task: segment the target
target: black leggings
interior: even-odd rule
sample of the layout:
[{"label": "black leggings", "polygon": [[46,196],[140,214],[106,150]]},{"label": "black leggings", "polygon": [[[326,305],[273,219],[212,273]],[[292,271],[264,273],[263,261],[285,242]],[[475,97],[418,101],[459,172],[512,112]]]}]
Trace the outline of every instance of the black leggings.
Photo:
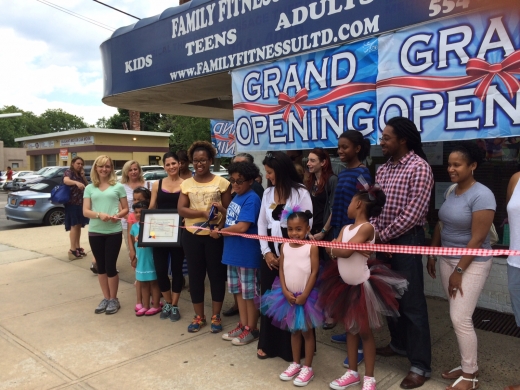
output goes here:
[{"label": "black leggings", "polygon": [[106,274],[109,278],[117,276],[117,272],[116,265],[122,242],[122,233],[116,233],[118,234],[97,235],[93,236],[89,235],[89,243],[97,264],[98,274]]},{"label": "black leggings", "polygon": [[[182,270],[184,258],[184,252],[182,247],[153,247],[153,254],[154,264],[157,276],[157,281],[161,292],[167,292],[171,290],[174,293],[181,293],[183,284],[183,274]],[[168,265],[169,256],[170,256],[171,266],[172,280],[171,284],[168,274]]]},{"label": "black leggings", "polygon": [[223,302],[225,294],[225,284],[227,276],[227,266],[222,263],[223,243],[223,238],[214,239],[207,235],[196,235],[189,232],[188,231],[183,232],[182,241],[187,260],[191,300],[193,304],[204,303],[205,284],[206,271],[209,279],[212,301],[217,302]]}]

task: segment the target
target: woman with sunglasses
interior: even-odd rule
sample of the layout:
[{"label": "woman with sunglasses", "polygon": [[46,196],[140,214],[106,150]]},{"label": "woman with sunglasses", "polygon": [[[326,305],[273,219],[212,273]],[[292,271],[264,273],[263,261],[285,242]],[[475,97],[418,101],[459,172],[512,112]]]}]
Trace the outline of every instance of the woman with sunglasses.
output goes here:
[{"label": "woman with sunglasses", "polygon": [[[153,257],[155,269],[157,276],[157,281],[165,303],[160,314],[160,319],[169,319],[173,322],[179,321],[181,317],[178,307],[178,303],[182,289],[184,280],[182,269],[184,258],[184,252],[182,247],[175,247],[153,247]],[[152,190],[150,209],[165,209],[175,211],[177,207],[183,179],[179,177],[180,165],[179,156],[172,152],[167,152],[163,157],[164,168],[168,175],[167,177],[153,183]],[[171,262],[171,270],[172,278],[171,283],[168,274],[169,259]]]},{"label": "woman with sunglasses", "polygon": [[180,186],[181,192],[178,203],[178,214],[185,219],[186,230],[182,236],[182,245],[186,255],[188,270],[191,298],[195,313],[194,319],[188,327],[188,332],[198,332],[206,323],[204,308],[205,277],[207,273],[209,279],[212,299],[211,333],[217,333],[222,331],[222,327],[220,315],[225,294],[225,285],[227,273],[227,266],[222,264],[223,240],[219,236],[211,238],[209,228],[220,228],[224,226],[225,219],[223,215],[216,213],[210,216],[213,204],[220,204],[227,209],[231,200],[231,187],[229,181],[210,172],[210,167],[216,155],[216,150],[208,141],[197,141],[192,144],[188,151],[195,173],[193,177],[183,181]]},{"label": "woman with sunglasses", "polygon": [[[301,210],[314,210],[310,195],[297,172],[294,165],[289,156],[282,152],[268,152],[262,162],[266,172],[266,178],[272,185],[265,190],[262,200],[258,225],[259,235],[264,235],[288,238],[287,229],[287,221],[280,221],[281,213],[286,207],[291,209],[298,205]],[[270,318],[262,315],[257,354],[258,359],[265,359],[269,357],[280,357],[287,361],[292,361],[291,333],[280,329],[272,324]],[[275,278],[279,276],[278,266],[280,253],[279,244],[260,240],[261,249],[264,260],[261,264],[260,275],[261,295],[271,288]],[[308,222],[312,226],[312,219]]]}]

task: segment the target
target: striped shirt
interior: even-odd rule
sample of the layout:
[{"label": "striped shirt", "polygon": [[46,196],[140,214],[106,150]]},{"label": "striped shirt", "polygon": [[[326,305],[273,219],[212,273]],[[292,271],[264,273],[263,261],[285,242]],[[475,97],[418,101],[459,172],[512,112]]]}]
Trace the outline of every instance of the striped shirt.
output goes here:
[{"label": "striped shirt", "polygon": [[345,169],[338,174],[338,182],[336,188],[332,210],[331,226],[338,227],[342,227],[346,225],[354,223],[354,220],[348,218],[347,210],[351,200],[357,191],[356,185],[359,181],[357,179],[361,174],[370,185],[373,182],[367,167],[356,167],[358,168]]},{"label": "striped shirt", "polygon": [[386,203],[380,216],[371,220],[379,234],[381,242],[388,242],[393,239],[397,238],[416,226],[421,226],[425,224],[432,189],[434,183],[432,170],[428,163],[411,150],[395,164],[390,160],[380,167],[376,175],[376,180],[386,195]]}]

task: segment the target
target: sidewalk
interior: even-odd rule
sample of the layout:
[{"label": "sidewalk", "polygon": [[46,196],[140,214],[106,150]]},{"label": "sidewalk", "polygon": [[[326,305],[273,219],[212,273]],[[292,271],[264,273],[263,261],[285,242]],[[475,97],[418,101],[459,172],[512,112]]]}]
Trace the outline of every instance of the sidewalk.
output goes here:
[{"label": "sidewalk", "polygon": [[[205,328],[199,333],[191,334],[186,331],[193,314],[187,290],[183,291],[180,303],[181,322],[160,321],[158,316],[138,319],[134,314],[135,297],[132,270],[122,249],[118,262],[121,281],[118,295],[122,306],[120,312],[112,316],[94,314],[94,309],[102,298],[97,279],[89,270],[91,254],[82,260],[68,261],[68,237],[62,226],[14,230],[0,232],[0,295],[2,299],[0,318],[0,389],[68,388],[73,389],[138,389],[159,388],[182,389],[206,388],[211,389],[291,389],[296,387],[277,378],[287,365],[282,359],[257,360],[255,343],[242,347],[233,346]],[[505,386],[520,381],[518,357],[520,339],[477,330],[479,339],[480,389],[501,389]],[[440,371],[459,366],[457,343],[450,323],[447,302],[430,298],[428,302],[433,346],[433,377],[421,389],[444,389],[449,383],[440,378]],[[345,346],[329,343],[330,335],[342,332],[339,326],[332,331],[317,330],[317,353],[314,360],[315,379],[306,387],[310,389],[328,389],[328,383],[345,372],[342,363],[346,355]],[[376,377],[379,389],[397,389],[408,368],[407,358],[376,358]],[[386,330],[375,334],[378,347],[388,343],[389,338]],[[237,317],[222,318],[226,331],[234,327]],[[89,249],[85,228],[82,238],[82,247]],[[228,293],[224,307],[229,307],[233,298]],[[206,304],[209,311],[210,298],[207,292]],[[363,375],[364,364],[359,373]]]}]

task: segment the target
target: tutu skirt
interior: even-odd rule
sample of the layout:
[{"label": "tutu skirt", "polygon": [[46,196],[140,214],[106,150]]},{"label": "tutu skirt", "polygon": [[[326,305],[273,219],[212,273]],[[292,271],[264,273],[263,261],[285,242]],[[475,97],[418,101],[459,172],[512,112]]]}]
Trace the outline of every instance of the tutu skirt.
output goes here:
[{"label": "tutu skirt", "polygon": [[384,324],[382,316],[399,317],[399,304],[397,299],[403,295],[408,285],[408,281],[403,277],[382,264],[374,260],[369,260],[368,264],[370,271],[370,276],[368,280],[358,285],[345,284],[340,275],[336,261],[331,262],[321,277],[320,284],[320,291],[318,304],[323,308],[325,312],[337,322],[343,322],[348,333],[356,334],[370,329],[380,329]]},{"label": "tutu skirt", "polygon": [[[272,324],[281,329],[293,332],[301,330],[306,331],[321,326],[323,322],[323,318],[322,309],[317,305],[318,297],[318,290],[314,288],[311,292],[304,305],[291,305],[284,296],[278,276],[273,283],[271,290],[267,290],[265,294],[261,297],[257,303],[262,314],[266,315],[272,319]],[[296,297],[301,294],[295,294]]]}]

